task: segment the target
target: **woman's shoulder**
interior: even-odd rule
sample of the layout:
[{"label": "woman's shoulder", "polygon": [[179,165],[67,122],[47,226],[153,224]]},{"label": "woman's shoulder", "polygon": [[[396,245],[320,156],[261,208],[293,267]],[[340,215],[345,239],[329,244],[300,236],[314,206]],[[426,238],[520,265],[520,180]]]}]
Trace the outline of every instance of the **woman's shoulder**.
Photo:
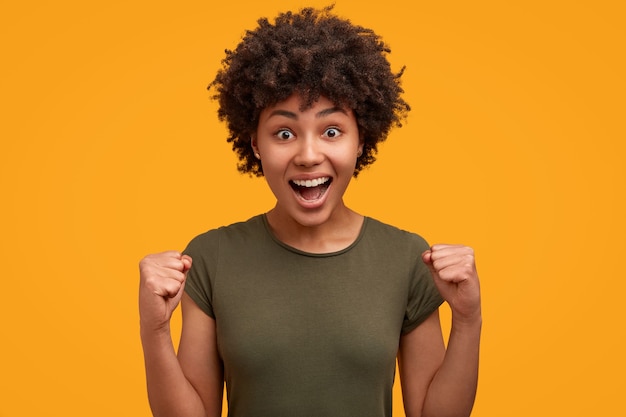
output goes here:
[{"label": "woman's shoulder", "polygon": [[416,247],[427,249],[429,245],[425,238],[417,233],[379,220],[371,217],[366,217],[366,233],[372,238],[381,242],[394,246],[399,245],[403,246],[405,245],[418,246]]},{"label": "woman's shoulder", "polygon": [[256,215],[246,220],[210,229],[193,237],[188,245],[188,249],[199,248],[205,249],[214,247],[225,241],[235,241],[250,240],[251,237],[264,233],[265,229],[263,215]]}]

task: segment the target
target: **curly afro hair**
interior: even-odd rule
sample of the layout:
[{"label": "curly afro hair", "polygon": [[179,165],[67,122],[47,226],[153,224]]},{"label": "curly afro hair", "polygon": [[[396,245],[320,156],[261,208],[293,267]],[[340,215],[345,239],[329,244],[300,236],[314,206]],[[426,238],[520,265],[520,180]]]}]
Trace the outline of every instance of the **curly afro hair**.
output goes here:
[{"label": "curly afro hair", "polygon": [[374,162],[378,144],[385,140],[392,127],[400,127],[410,108],[401,97],[403,91],[399,83],[404,69],[394,74],[386,57],[391,49],[370,29],[354,25],[350,21],[331,14],[332,5],[323,9],[303,8],[299,13],[287,12],[278,15],[272,25],[267,18],[258,19],[258,28],[247,31],[234,51],[226,50],[221,68],[208,88],[216,90],[212,98],[218,101],[218,119],[226,122],[230,135],[228,139],[239,158],[238,170],[256,176],[263,176],[261,162],[254,157],[250,141],[257,128],[260,113],[263,109],[286,99],[295,92],[303,99],[303,110],[311,106],[321,95],[333,102],[351,109],[355,114],[361,138],[364,143],[362,155],[358,158],[354,173],[354,178],[365,167]]}]

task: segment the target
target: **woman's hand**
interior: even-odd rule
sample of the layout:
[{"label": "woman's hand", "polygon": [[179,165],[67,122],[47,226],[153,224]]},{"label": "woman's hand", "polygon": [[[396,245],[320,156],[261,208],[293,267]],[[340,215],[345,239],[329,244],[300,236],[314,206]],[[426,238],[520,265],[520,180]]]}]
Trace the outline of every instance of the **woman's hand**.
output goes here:
[{"label": "woman's hand", "polygon": [[431,271],[435,283],[441,295],[450,306],[453,314],[453,319],[458,322],[466,322],[470,323],[480,320],[481,314],[479,281],[475,263],[474,252],[472,248],[461,245],[436,244],[422,254],[422,259]]},{"label": "woman's hand", "polygon": [[140,261],[140,283],[139,298],[140,320],[142,331],[152,331],[169,330],[169,322],[173,312],[179,303],[184,290],[184,285],[187,273],[193,263],[191,258],[176,251],[167,251],[161,253],[148,255]]}]

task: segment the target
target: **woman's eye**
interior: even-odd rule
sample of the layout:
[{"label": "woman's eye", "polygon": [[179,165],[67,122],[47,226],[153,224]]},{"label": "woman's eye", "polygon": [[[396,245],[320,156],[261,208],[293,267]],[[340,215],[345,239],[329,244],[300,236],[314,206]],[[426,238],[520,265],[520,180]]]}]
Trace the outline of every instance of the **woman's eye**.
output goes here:
[{"label": "woman's eye", "polygon": [[339,136],[340,136],[341,132],[338,128],[329,128],[325,131],[324,135],[330,138],[335,138]]},{"label": "woman's eye", "polygon": [[277,131],[276,135],[279,139],[286,140],[290,139],[293,137],[293,133],[288,130],[284,129]]}]

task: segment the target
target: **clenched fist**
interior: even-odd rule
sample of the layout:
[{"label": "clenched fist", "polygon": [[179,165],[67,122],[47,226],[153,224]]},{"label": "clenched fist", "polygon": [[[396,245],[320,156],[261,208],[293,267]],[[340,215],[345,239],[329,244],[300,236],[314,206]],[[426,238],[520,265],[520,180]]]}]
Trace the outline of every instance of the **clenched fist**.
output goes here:
[{"label": "clenched fist", "polygon": [[422,254],[422,259],[430,270],[437,288],[442,296],[450,306],[454,319],[465,321],[472,321],[480,318],[481,313],[480,300],[480,290],[473,249],[466,246],[456,245],[436,244]]},{"label": "clenched fist", "polygon": [[187,273],[191,266],[193,260],[188,256],[176,251],[168,251],[160,253],[148,255],[140,261],[140,278],[139,303],[141,327],[143,331],[150,331],[169,330],[169,321],[182,296]]}]

